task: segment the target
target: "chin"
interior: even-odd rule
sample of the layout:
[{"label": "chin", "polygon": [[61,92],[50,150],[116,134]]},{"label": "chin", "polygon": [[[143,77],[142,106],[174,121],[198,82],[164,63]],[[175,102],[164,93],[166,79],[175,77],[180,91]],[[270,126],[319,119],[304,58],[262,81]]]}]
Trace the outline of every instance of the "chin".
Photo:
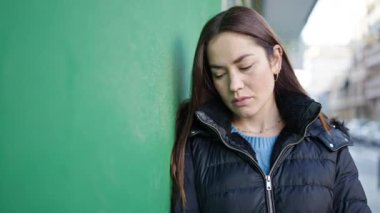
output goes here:
[{"label": "chin", "polygon": [[254,116],[257,112],[257,110],[246,110],[242,109],[244,110],[239,110],[236,112],[234,114],[239,117],[245,118]]}]

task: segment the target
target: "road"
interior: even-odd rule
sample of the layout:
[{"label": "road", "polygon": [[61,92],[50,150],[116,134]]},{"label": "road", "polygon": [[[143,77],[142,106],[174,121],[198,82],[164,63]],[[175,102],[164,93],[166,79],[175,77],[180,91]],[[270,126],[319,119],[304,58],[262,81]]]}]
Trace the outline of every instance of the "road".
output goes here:
[{"label": "road", "polygon": [[380,147],[365,146],[356,142],[355,146],[350,147],[350,152],[358,168],[359,172],[359,178],[367,195],[368,203],[373,213],[380,213]]}]

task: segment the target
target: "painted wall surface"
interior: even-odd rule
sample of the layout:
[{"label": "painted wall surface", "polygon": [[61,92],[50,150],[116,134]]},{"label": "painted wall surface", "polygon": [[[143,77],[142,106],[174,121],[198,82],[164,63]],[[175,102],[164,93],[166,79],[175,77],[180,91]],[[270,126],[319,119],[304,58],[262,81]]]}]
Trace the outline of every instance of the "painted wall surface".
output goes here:
[{"label": "painted wall surface", "polygon": [[0,213],[24,212],[169,212],[170,180],[169,169],[170,153],[173,141],[174,114],[178,101],[188,95],[189,76],[193,54],[200,30],[205,21],[220,10],[220,1],[183,0],[139,1],[111,0],[69,0],[65,1],[37,0],[32,1],[0,0]]}]

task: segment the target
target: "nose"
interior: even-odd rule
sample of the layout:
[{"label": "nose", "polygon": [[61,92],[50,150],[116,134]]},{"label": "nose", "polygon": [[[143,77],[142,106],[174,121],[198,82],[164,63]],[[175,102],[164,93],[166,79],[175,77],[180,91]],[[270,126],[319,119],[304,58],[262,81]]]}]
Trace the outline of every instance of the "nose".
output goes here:
[{"label": "nose", "polygon": [[235,92],[243,88],[244,86],[243,80],[242,79],[240,75],[238,74],[240,73],[235,72],[230,74],[230,83],[229,81],[230,85],[229,86],[231,91],[234,92]]}]

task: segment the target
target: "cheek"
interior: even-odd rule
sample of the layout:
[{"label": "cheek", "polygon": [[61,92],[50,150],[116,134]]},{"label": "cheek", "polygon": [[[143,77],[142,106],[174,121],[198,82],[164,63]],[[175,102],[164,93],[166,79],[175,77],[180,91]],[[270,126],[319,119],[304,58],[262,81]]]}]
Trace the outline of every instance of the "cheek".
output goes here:
[{"label": "cheek", "polygon": [[260,86],[262,91],[265,93],[272,93],[274,90],[274,79],[273,75],[269,74],[265,76],[265,79],[263,79]]},{"label": "cheek", "polygon": [[214,86],[219,95],[223,98],[225,98],[228,94],[228,87],[225,81],[223,80],[216,80],[218,81],[213,80]]},{"label": "cheek", "polygon": [[254,82],[256,82],[255,86],[259,88],[271,88],[274,84],[274,80],[272,75],[271,74],[268,74],[260,76],[260,78],[256,79],[256,81]]},{"label": "cheek", "polygon": [[245,84],[248,85],[249,85],[249,87],[257,92],[263,91],[262,92],[272,89],[273,89],[274,85],[274,81],[272,73],[269,70],[265,69],[264,69],[259,72],[257,72],[253,74],[246,78]]}]

